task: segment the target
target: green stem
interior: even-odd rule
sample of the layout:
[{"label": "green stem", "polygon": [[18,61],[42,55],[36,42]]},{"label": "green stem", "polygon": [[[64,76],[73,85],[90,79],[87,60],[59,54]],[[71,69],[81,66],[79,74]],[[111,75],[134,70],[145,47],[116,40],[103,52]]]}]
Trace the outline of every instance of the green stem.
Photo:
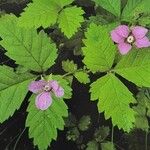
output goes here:
[{"label": "green stem", "polygon": [[146,130],[145,137],[145,150],[148,150],[147,142],[148,138],[148,132]]},{"label": "green stem", "polygon": [[14,146],[13,150],[16,150],[17,145],[20,139],[24,132],[25,132],[26,128],[23,129],[23,130],[16,141]]},{"label": "green stem", "polygon": [[114,137],[114,127],[112,126],[111,139],[112,146],[112,150],[113,150]]}]

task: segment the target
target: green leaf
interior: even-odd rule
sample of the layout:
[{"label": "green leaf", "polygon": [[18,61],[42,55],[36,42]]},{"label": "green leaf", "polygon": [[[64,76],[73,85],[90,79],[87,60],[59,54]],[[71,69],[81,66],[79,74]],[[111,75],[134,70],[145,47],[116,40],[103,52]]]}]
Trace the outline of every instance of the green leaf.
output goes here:
[{"label": "green leaf", "polygon": [[60,14],[58,19],[59,27],[64,34],[69,38],[70,38],[77,32],[79,27],[81,27],[81,23],[85,20],[84,19],[82,15],[84,14],[84,10],[83,12],[82,8],[74,6],[73,7],[69,7],[62,10]]},{"label": "green leaf", "polygon": [[146,15],[141,16],[138,20],[139,25],[143,26],[150,25],[150,14],[146,14]]},{"label": "green leaf", "polygon": [[76,64],[71,60],[72,61],[69,60],[65,60],[67,61],[62,61],[62,67],[64,71],[70,73],[74,73],[77,69],[77,64]]},{"label": "green leaf", "polygon": [[71,129],[67,131],[67,135],[66,136],[68,141],[72,140],[70,141],[75,141],[79,139],[80,133],[77,127],[73,127],[75,128],[71,128]]},{"label": "green leaf", "polygon": [[34,145],[37,145],[39,149],[40,150],[45,150],[50,144],[52,140],[56,140],[57,136],[57,129],[62,130],[64,129],[64,125],[65,125],[63,118],[68,116],[68,108],[67,106],[62,99],[58,99],[53,97],[53,101],[51,106],[45,111],[42,111],[36,108],[35,103],[35,96],[32,96],[30,99],[30,103],[27,110],[29,112],[27,118],[26,123],[26,127],[29,127],[29,137],[34,139]]},{"label": "green leaf", "polygon": [[135,117],[136,117],[135,126],[137,128],[143,129],[142,130],[147,132],[149,129],[149,125],[147,117],[150,110],[150,100],[147,96],[148,89],[144,89],[146,88],[142,89],[141,89],[137,96],[138,105],[133,107],[133,108],[137,113]]},{"label": "green leaf", "polygon": [[57,57],[57,51],[56,46],[47,36],[44,32],[40,32],[38,35],[36,30],[30,29],[19,28],[16,24],[17,24],[17,18],[13,15],[7,15],[1,18],[0,19],[0,35],[3,40],[0,43],[7,51],[5,54],[17,62],[16,63],[34,71],[41,72],[46,70],[53,65],[55,60]]},{"label": "green leaf", "polygon": [[91,123],[91,119],[90,116],[82,116],[80,120],[79,121],[78,127],[81,131],[85,131],[88,130],[89,127]]},{"label": "green leaf", "polygon": [[122,16],[122,20],[132,22],[134,18],[135,19],[136,19],[138,15],[145,12],[149,12],[149,0],[128,0],[128,1],[124,9],[123,8]]},{"label": "green leaf", "polygon": [[89,69],[93,72],[97,72],[99,71],[104,72],[109,70],[112,66],[115,56],[116,51],[116,47],[112,41],[109,34],[107,30],[108,29],[103,26],[97,26],[97,25],[92,23],[85,34],[86,39],[84,39],[85,48],[84,46],[83,48],[83,52],[84,56],[85,56],[83,61],[87,67]]},{"label": "green leaf", "polygon": [[108,136],[110,131],[109,127],[101,126],[103,127],[99,127],[99,128],[95,130],[94,136],[97,142],[103,142]]},{"label": "green leaf", "polygon": [[[95,83],[92,83],[90,91],[91,93],[91,100],[99,100],[97,106],[98,104],[98,108],[99,112],[105,112],[105,118],[108,119],[111,117],[113,125],[117,125],[120,130],[121,128],[125,131],[129,132],[132,127],[133,129],[133,124],[135,121],[135,116],[134,118],[135,112],[130,108],[129,104],[135,102],[135,100],[131,93],[130,92],[124,84],[112,74],[110,73],[94,82]],[[109,90],[109,95],[108,93]]]},{"label": "green leaf", "polygon": [[74,0],[56,0],[58,1],[52,0],[34,0],[33,3],[29,3],[27,6],[19,19],[19,25],[25,27],[30,28],[32,27],[37,28],[41,26],[43,26],[45,28],[55,24],[57,20],[59,11],[66,5],[70,4]]},{"label": "green leaf", "polygon": [[92,0],[95,1],[96,4],[102,7],[108,11],[116,16],[118,16],[119,18],[121,11],[121,0]]},{"label": "green leaf", "polygon": [[111,142],[107,142],[105,143],[101,143],[101,146],[102,150],[116,150],[116,148],[115,148],[113,143]]},{"label": "green leaf", "polygon": [[141,86],[150,87],[150,54],[150,49],[146,48],[148,49],[133,50],[128,54],[123,57],[120,62],[116,66],[114,71],[128,80],[134,83],[139,86]]},{"label": "green leaf", "polygon": [[13,68],[12,68],[5,66],[0,66],[0,123],[4,122],[7,119],[14,114],[14,113],[21,105],[28,91],[28,88],[27,88],[29,84],[34,78],[34,76],[30,74],[26,73],[27,74],[18,74],[13,71]]},{"label": "green leaf", "polygon": [[85,84],[89,83],[90,81],[89,76],[86,72],[80,71],[79,72],[75,72],[75,75],[74,75],[79,82]]},{"label": "green leaf", "polygon": [[96,141],[92,140],[93,141],[88,142],[86,150],[99,150],[99,145]]}]

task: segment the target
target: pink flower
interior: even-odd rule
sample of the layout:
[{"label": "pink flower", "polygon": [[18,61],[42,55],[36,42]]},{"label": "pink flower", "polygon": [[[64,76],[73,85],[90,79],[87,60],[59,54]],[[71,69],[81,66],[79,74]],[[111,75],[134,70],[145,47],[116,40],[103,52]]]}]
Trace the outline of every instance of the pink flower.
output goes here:
[{"label": "pink flower", "polygon": [[131,50],[132,46],[133,45],[134,45],[138,48],[148,47],[150,46],[150,42],[148,38],[147,39],[146,35],[148,31],[149,30],[145,28],[140,26],[137,26],[129,28],[129,27],[125,25],[121,25],[119,26],[111,32],[111,36],[112,40],[118,44],[118,48],[121,54],[126,54]]},{"label": "pink flower", "polygon": [[54,93],[56,97],[62,97],[64,94],[64,90],[63,88],[59,86],[58,82],[54,80],[50,81],[40,80],[39,81],[35,81],[31,82],[31,84],[29,86],[29,90],[34,93],[38,94],[36,98],[36,99],[35,103],[37,108],[41,110],[45,110],[52,104],[52,100],[51,93]]}]

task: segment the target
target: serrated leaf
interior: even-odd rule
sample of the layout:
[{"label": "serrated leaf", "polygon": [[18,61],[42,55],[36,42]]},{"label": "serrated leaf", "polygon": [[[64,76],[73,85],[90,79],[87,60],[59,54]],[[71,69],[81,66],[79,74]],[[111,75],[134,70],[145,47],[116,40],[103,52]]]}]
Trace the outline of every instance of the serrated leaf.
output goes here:
[{"label": "serrated leaf", "polygon": [[0,123],[4,122],[7,119],[14,114],[15,111],[18,110],[26,95],[28,91],[28,85],[34,77],[33,75],[27,73],[25,74],[18,74],[13,71],[13,68],[12,68],[5,66],[0,66]]},{"label": "serrated leaf", "polygon": [[73,7],[69,7],[62,10],[60,14],[58,19],[59,27],[64,34],[69,38],[70,38],[77,32],[79,27],[81,27],[81,23],[85,20],[84,19],[82,15],[84,14],[84,10],[83,12],[82,8],[74,6]]},{"label": "serrated leaf", "polygon": [[131,22],[134,20],[132,19],[136,19],[137,16],[141,13],[145,12],[149,12],[149,0],[128,0],[126,5],[124,9],[123,8],[122,16],[122,20]]},{"label": "serrated leaf", "polygon": [[95,1],[96,4],[102,7],[116,16],[118,16],[119,18],[121,11],[121,0],[92,0]]},{"label": "serrated leaf", "polygon": [[129,132],[132,127],[133,129],[133,124],[135,121],[135,116],[134,118],[135,112],[130,108],[129,104],[132,103],[136,102],[135,101],[134,97],[132,95],[125,85],[114,75],[110,73],[94,82],[95,83],[92,83],[90,91],[91,93],[91,100],[99,100],[97,106],[98,104],[98,108],[99,112],[103,112],[104,110],[105,118],[108,119],[111,117],[113,125],[117,125],[120,130],[121,128],[125,131]]},{"label": "serrated leaf", "polygon": [[75,72],[74,76],[75,76],[77,80],[81,83],[86,84],[90,82],[89,76],[86,72],[80,71],[79,72]]},{"label": "serrated leaf", "polygon": [[85,56],[83,61],[84,63],[87,67],[89,69],[93,72],[97,72],[99,71],[104,72],[110,69],[112,66],[114,59],[116,51],[116,47],[112,41],[109,34],[107,30],[108,29],[104,27],[99,25],[98,27],[97,25],[92,23],[85,34],[86,39],[84,39],[85,48],[84,46],[83,48],[83,52],[84,56]]},{"label": "serrated leaf", "polygon": [[3,47],[7,50],[6,55],[10,57],[14,60],[19,64],[29,69],[34,71],[41,72],[46,70],[53,65],[55,60],[57,57],[57,52],[56,45],[50,40],[44,32],[39,32],[41,33],[37,34],[37,31],[33,29],[28,29],[20,28],[16,25],[17,23],[17,18],[13,15],[6,15],[0,19],[1,23],[0,24],[0,35],[3,40],[0,43]]},{"label": "serrated leaf", "polygon": [[26,122],[26,127],[29,127],[29,137],[34,139],[34,145],[37,145],[39,149],[40,150],[45,150],[50,144],[52,140],[56,140],[57,136],[57,129],[62,130],[64,129],[64,125],[65,125],[63,118],[68,116],[68,108],[67,106],[62,99],[58,99],[53,97],[53,101],[51,106],[45,111],[42,111],[36,108],[35,103],[35,95],[33,95],[30,99],[30,103],[27,110],[28,112],[28,114]]},{"label": "serrated leaf", "polygon": [[89,127],[90,123],[91,125],[91,120],[90,116],[82,116],[80,120],[79,121],[78,128],[82,131],[86,131]]},{"label": "serrated leaf", "polygon": [[127,55],[124,56],[117,65],[114,71],[128,80],[134,83],[139,86],[141,86],[150,87],[150,55],[150,51],[147,47],[147,49],[133,50]]},{"label": "serrated leaf", "polygon": [[116,149],[113,143],[111,142],[107,142],[105,143],[101,143],[101,146],[102,150],[116,150]]},{"label": "serrated leaf", "polygon": [[150,14],[145,15],[141,16],[138,20],[139,25],[143,26],[150,25]]},{"label": "serrated leaf", "polygon": [[99,150],[99,143],[97,143],[97,142],[93,140],[94,141],[91,141],[87,143],[87,147],[86,150]]},{"label": "serrated leaf", "polygon": [[73,127],[75,128],[71,128],[71,129],[67,131],[67,135],[65,136],[67,136],[67,140],[69,141],[72,140],[70,141],[74,141],[78,140],[78,139],[80,135],[80,133],[77,127]]},{"label": "serrated leaf", "polygon": [[99,127],[99,128],[95,130],[94,136],[97,142],[101,142],[105,140],[108,136],[110,131],[109,127],[107,127],[101,126],[103,127]]},{"label": "serrated leaf", "polygon": [[37,28],[41,26],[43,26],[45,28],[55,24],[57,20],[59,11],[66,5],[70,4],[74,0],[56,0],[58,1],[52,0],[34,0],[33,3],[29,3],[26,8],[25,8],[23,13],[22,13],[20,18],[19,19],[19,25],[25,27],[30,28],[32,27]]},{"label": "serrated leaf", "polygon": [[70,73],[74,73],[77,69],[77,63],[76,65],[73,61],[67,60],[66,61],[62,61],[62,67],[64,71]]}]

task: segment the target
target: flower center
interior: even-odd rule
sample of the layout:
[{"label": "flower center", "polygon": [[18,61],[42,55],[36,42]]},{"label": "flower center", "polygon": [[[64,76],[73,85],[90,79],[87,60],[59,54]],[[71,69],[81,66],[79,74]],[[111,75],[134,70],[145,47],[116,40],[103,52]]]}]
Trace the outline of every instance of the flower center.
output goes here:
[{"label": "flower center", "polygon": [[49,85],[45,85],[43,89],[43,90],[47,92],[51,91],[51,87]]},{"label": "flower center", "polygon": [[127,42],[130,43],[130,44],[134,42],[134,38],[131,34],[127,39]]}]

